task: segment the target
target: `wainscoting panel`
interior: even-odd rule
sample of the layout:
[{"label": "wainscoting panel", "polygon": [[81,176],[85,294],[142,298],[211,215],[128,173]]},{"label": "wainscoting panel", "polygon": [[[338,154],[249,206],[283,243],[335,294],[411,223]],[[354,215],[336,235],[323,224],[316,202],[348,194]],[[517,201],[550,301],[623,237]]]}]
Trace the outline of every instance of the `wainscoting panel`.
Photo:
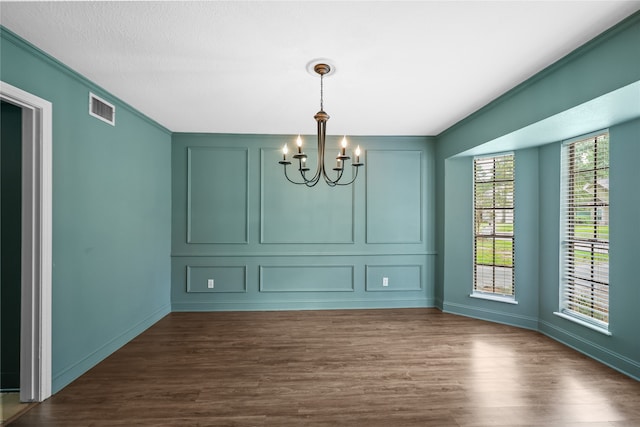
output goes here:
[{"label": "wainscoting panel", "polygon": [[248,150],[244,148],[206,147],[188,147],[188,154],[187,182],[188,188],[188,243],[247,243],[248,239]]},{"label": "wainscoting panel", "polygon": [[367,243],[418,243],[422,241],[423,218],[423,199],[424,195],[422,163],[423,151],[405,150],[368,150],[366,154],[367,166],[366,176],[367,184],[367,199],[366,203],[367,221]]},{"label": "wainscoting panel", "polygon": [[422,289],[421,278],[422,280],[422,265],[366,265],[366,291],[416,291]]},{"label": "wainscoting panel", "polygon": [[[186,266],[187,282],[187,293],[205,292],[216,293],[241,292],[246,292],[246,266]],[[212,287],[209,286],[209,280],[212,280]]]},{"label": "wainscoting panel", "polygon": [[354,266],[309,265],[307,266],[260,266],[260,292],[354,292]]},{"label": "wainscoting panel", "polygon": [[[177,311],[241,310],[275,310],[410,307],[432,307],[434,302],[432,296],[434,287],[433,270],[435,255],[365,256],[354,255],[350,256],[277,256],[220,257],[172,257],[172,310]],[[216,290],[224,273],[229,273],[238,292],[197,292],[207,287],[207,279],[214,277]],[[389,278],[389,291],[373,291],[377,276]],[[246,271],[246,292],[241,292],[241,271]],[[189,280],[186,273],[187,269],[191,270]]]}]

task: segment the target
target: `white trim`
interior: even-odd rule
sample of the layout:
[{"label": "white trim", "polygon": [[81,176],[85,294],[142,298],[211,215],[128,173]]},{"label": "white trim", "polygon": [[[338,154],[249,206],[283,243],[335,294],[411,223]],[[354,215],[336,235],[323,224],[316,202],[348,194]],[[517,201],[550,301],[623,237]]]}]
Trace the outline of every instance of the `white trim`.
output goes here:
[{"label": "white trim", "polygon": [[513,304],[517,305],[518,303],[513,296],[501,295],[491,294],[487,293],[475,292],[469,295],[472,298],[482,299],[506,303]]},{"label": "white trim", "polygon": [[20,401],[42,401],[51,396],[52,373],[51,362],[52,246],[52,103],[4,82],[0,82],[0,98],[22,108],[23,133],[22,138],[23,153],[22,204],[22,281]]},{"label": "white trim", "polygon": [[608,336],[612,336],[612,333],[606,329],[597,325],[582,320],[577,317],[571,316],[561,312],[553,312],[553,314],[557,316],[573,322]]}]

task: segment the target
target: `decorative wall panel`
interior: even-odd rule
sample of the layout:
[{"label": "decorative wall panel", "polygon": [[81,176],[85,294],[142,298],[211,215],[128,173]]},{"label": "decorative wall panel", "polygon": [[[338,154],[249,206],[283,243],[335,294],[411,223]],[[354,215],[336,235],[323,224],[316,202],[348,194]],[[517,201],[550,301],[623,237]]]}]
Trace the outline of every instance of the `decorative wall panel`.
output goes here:
[{"label": "decorative wall panel", "polygon": [[[277,163],[282,157],[281,151],[263,149],[261,157],[262,161],[261,198],[261,243],[309,243],[313,244],[344,243],[353,243],[353,186],[328,187],[322,180],[314,187],[310,188],[305,185],[295,185],[286,180],[282,166]],[[317,152],[305,150],[309,156],[308,163],[312,168],[316,163]],[[295,163],[287,167],[289,175],[293,180],[298,173]]]},{"label": "decorative wall panel", "polygon": [[366,243],[418,243],[422,241],[423,202],[422,151],[396,150],[368,150],[366,154],[367,165],[366,176],[367,183],[366,204]]},{"label": "decorative wall panel", "polygon": [[217,293],[242,292],[246,292],[246,266],[187,266],[187,292],[192,293],[204,292]]},{"label": "decorative wall panel", "polygon": [[422,274],[420,265],[366,265],[366,291],[403,291],[422,290],[421,280]]},{"label": "decorative wall panel", "polygon": [[260,266],[260,292],[350,292],[354,290],[353,275],[353,266],[330,266],[315,265],[311,266]]},{"label": "decorative wall panel", "polygon": [[248,243],[248,149],[213,147],[188,147],[187,189],[188,193],[187,202],[188,207],[187,224],[188,243]]}]

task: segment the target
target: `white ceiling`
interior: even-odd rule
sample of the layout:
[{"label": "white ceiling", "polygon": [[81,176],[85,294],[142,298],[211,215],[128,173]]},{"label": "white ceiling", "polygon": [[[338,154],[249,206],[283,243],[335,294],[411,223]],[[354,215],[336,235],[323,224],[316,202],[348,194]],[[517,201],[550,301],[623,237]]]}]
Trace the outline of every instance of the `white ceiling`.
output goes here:
[{"label": "white ceiling", "polygon": [[436,135],[640,9],[640,1],[343,1],[75,2],[0,2],[0,23],[174,132],[312,134],[316,131],[313,116],[319,109],[319,78],[306,72],[307,63],[316,58],[329,58],[338,71],[325,79],[325,109],[330,115],[328,134],[369,135]]}]

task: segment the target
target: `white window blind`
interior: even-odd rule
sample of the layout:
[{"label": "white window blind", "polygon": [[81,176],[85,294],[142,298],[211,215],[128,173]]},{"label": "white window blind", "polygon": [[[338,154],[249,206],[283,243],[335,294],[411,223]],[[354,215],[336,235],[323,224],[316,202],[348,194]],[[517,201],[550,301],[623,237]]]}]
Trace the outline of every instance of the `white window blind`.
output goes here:
[{"label": "white window blind", "polygon": [[609,319],[609,137],[607,133],[591,137],[563,145],[563,202],[564,218],[563,231],[564,235],[562,252],[563,252],[561,307],[562,313],[607,328]]},{"label": "white window blind", "polygon": [[514,156],[513,153],[490,157],[474,158],[474,293],[482,293],[494,295],[513,297],[515,289],[514,284]]}]

